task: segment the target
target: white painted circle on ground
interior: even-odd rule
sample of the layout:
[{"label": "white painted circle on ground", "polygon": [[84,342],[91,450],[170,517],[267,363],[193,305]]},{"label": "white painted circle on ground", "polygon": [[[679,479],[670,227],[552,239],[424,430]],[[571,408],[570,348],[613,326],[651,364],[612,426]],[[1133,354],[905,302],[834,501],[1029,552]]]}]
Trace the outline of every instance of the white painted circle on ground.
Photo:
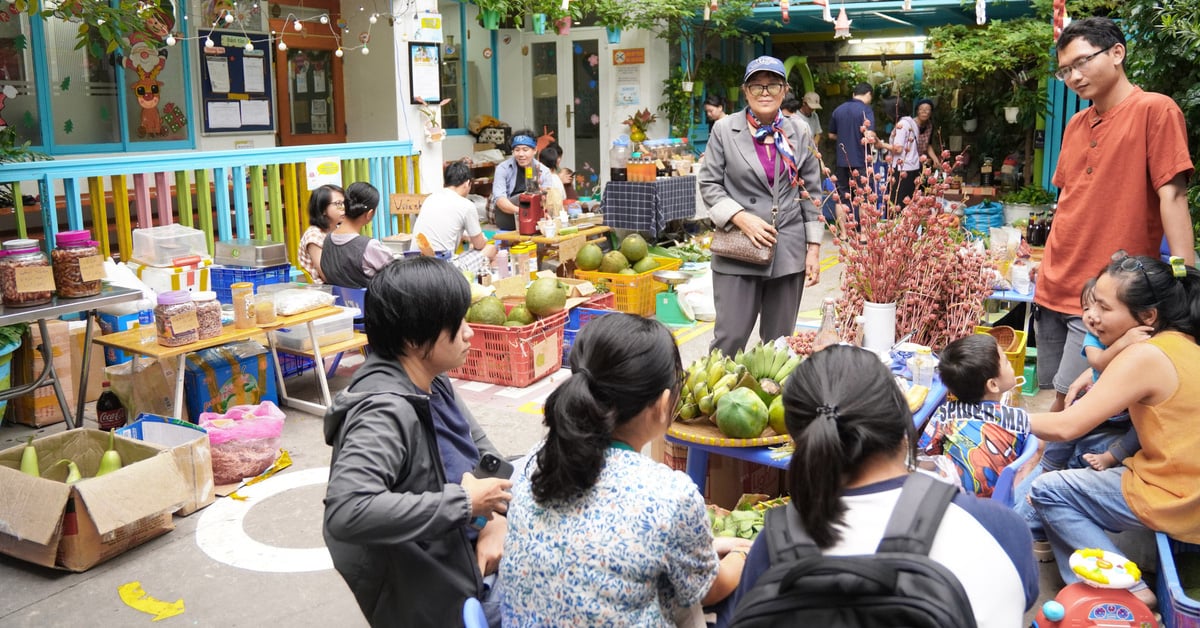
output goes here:
[{"label": "white painted circle on ground", "polygon": [[247,570],[275,573],[295,573],[328,570],[334,567],[327,547],[309,548],[284,548],[267,545],[252,538],[245,532],[243,522],[249,510],[267,498],[291,489],[328,482],[329,471],[327,467],[310,469],[278,475],[259,483],[239,490],[246,500],[220,499],[204,510],[196,528],[196,544],[211,558],[222,563]]}]

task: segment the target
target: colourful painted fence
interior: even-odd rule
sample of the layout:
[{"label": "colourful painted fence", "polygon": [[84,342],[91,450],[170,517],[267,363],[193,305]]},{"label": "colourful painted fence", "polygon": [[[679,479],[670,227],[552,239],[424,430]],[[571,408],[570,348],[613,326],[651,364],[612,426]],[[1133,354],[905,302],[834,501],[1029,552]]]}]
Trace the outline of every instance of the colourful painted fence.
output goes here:
[{"label": "colourful painted fence", "polygon": [[[395,228],[386,204],[392,193],[420,193],[420,158],[410,142],[373,142],[244,150],[150,154],[0,165],[0,184],[13,184],[15,228],[19,238],[31,234],[21,190],[38,189],[44,248],[50,250],[58,231],[90,228],[102,251],[113,252],[109,232],[113,230],[121,260],[132,257],[132,229],[176,223],[200,229],[206,234],[211,255],[215,242],[247,237],[285,243],[293,266],[300,236],[308,226],[305,160],[334,157],[341,161],[344,185],[365,180],[380,190],[381,206],[368,230],[378,238],[393,234]],[[65,216],[66,230],[60,227]]]}]

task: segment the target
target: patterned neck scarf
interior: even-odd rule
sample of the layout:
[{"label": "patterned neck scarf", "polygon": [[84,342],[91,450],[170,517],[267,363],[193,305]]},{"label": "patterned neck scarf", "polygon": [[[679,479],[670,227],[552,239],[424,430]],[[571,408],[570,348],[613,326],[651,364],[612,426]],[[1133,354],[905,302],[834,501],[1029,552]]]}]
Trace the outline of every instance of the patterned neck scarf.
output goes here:
[{"label": "patterned neck scarf", "polygon": [[[756,141],[760,143],[773,143],[778,150],[783,163],[783,169],[792,185],[796,184],[799,178],[798,169],[794,150],[787,139],[783,127],[784,117],[781,111],[777,113],[773,122],[769,125],[763,125],[747,106],[745,113],[749,125]],[[766,139],[770,137],[770,142]]]}]

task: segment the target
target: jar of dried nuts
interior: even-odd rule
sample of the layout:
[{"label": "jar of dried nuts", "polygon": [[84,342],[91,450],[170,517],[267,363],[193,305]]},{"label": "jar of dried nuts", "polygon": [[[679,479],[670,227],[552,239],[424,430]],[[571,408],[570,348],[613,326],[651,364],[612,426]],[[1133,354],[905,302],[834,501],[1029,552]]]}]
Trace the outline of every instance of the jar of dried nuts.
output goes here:
[{"label": "jar of dried nuts", "polygon": [[4,256],[0,258],[0,290],[4,306],[19,307],[39,305],[49,302],[52,298],[54,291],[54,278],[49,259],[38,247],[38,241],[30,239],[15,239],[3,243],[0,247]]},{"label": "jar of dried nuts", "polygon": [[73,298],[97,295],[101,289],[101,280],[104,275],[103,259],[99,254],[98,243],[90,239],[90,232],[83,230],[60,232],[55,238],[56,247],[51,253],[55,283],[60,297]]},{"label": "jar of dried nuts", "polygon": [[197,314],[199,339],[203,340],[219,336],[222,332],[222,307],[218,300],[217,293],[213,291],[201,291],[193,294],[192,299],[196,307]]},{"label": "jar of dried nuts", "polygon": [[158,304],[155,310],[155,318],[159,345],[167,347],[175,347],[195,342],[199,339],[198,332],[199,324],[195,305],[192,301],[191,293],[185,290],[163,292],[158,295]]}]

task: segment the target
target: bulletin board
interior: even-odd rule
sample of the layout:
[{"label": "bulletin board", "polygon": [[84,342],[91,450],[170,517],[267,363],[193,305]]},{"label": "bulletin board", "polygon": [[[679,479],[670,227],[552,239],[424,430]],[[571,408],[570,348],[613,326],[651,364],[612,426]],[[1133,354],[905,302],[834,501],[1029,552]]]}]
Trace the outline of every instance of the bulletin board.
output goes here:
[{"label": "bulletin board", "polygon": [[[270,132],[275,131],[275,120],[270,43],[266,34],[245,34],[238,32],[213,31],[208,37],[215,43],[213,47],[207,47],[203,38],[199,41],[201,112],[203,134]],[[246,42],[252,43],[253,51],[245,48]]]}]

